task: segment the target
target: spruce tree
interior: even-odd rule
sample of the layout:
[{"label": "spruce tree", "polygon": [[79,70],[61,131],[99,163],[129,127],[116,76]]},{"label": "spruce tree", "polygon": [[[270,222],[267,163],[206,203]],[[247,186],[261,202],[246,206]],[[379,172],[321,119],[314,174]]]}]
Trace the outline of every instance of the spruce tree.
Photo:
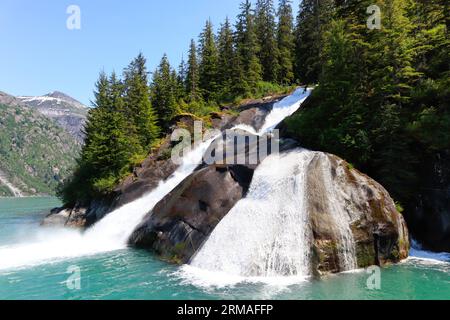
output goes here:
[{"label": "spruce tree", "polygon": [[177,79],[177,100],[181,100],[185,99],[186,95],[185,85],[186,81],[187,71],[187,66],[183,56],[180,63],[180,64],[178,68]]},{"label": "spruce tree", "polygon": [[279,67],[277,79],[279,83],[284,84],[282,85],[291,84],[294,80],[293,57],[295,44],[293,30],[293,18],[291,2],[290,0],[280,0],[278,12],[278,21],[277,34]]},{"label": "spruce tree", "polygon": [[165,130],[169,129],[170,122],[177,113],[177,76],[174,70],[171,67],[167,55],[164,55],[158,67],[153,74],[153,78],[151,88],[152,103],[158,115],[159,121],[159,125]]},{"label": "spruce tree", "polygon": [[233,79],[235,55],[233,44],[233,33],[228,16],[225,21],[221,26],[218,38],[218,77],[221,94],[222,96],[229,97],[231,93],[233,84]]},{"label": "spruce tree", "polygon": [[111,157],[111,175],[116,178],[121,176],[121,170],[127,169],[127,166],[131,163],[134,156],[142,154],[143,150],[139,143],[139,139],[129,129],[129,122],[125,115],[123,95],[123,85],[114,72],[109,79],[109,88],[110,106],[107,114],[108,122],[107,126],[108,134],[108,152]]},{"label": "spruce tree", "polygon": [[297,21],[295,35],[296,39],[295,58],[295,78],[306,84],[310,84],[317,83],[320,75],[322,62],[321,57],[323,46],[323,36],[330,21],[333,15],[334,4],[334,0],[303,0],[300,5]]},{"label": "spruce tree", "polygon": [[131,120],[130,125],[137,135],[138,135],[141,145],[144,149],[149,147],[152,142],[159,136],[159,128],[157,125],[157,117],[151,104],[150,99],[150,92],[148,82],[148,73],[146,67],[146,60],[141,52],[130,64],[124,71],[125,94],[124,99],[126,116]]},{"label": "spruce tree", "polygon": [[86,138],[82,151],[78,169],[76,173],[77,177],[72,183],[83,183],[84,190],[77,194],[84,199],[90,198],[100,194],[109,192],[121,176],[129,171],[129,166],[132,162],[134,156],[142,153],[142,149],[139,142],[138,138],[129,131],[129,123],[124,112],[123,93],[123,86],[114,73],[109,78],[102,72],[96,84],[95,99],[93,103],[94,108],[90,110],[85,128]]},{"label": "spruce tree", "polygon": [[258,55],[260,50],[256,33],[254,13],[250,0],[245,0],[240,7],[241,11],[237,18],[235,38],[236,54],[237,59],[235,64],[239,70],[237,70],[238,82],[235,86],[239,89],[247,92],[253,91],[258,82],[262,80],[262,67]]},{"label": "spruce tree", "polygon": [[194,40],[191,40],[187,67],[185,85],[186,83],[187,100],[190,102],[197,101],[200,99],[199,78],[199,69],[197,55],[197,50],[196,45]]},{"label": "spruce tree", "polygon": [[200,36],[199,47],[200,60],[199,69],[199,86],[205,100],[214,99],[217,97],[218,85],[218,54],[212,22],[208,20]]},{"label": "spruce tree", "polygon": [[271,82],[275,82],[279,71],[278,58],[278,50],[276,36],[275,9],[274,10],[273,0],[257,0],[256,6],[255,27],[258,40],[259,48],[260,49],[258,55],[262,68],[262,77],[264,81]]}]

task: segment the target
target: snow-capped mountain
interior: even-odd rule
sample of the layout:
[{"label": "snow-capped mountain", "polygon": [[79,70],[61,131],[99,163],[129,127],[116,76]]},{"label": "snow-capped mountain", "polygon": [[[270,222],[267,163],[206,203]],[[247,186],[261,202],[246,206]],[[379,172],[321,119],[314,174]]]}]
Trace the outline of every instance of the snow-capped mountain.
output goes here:
[{"label": "snow-capped mountain", "polygon": [[45,116],[54,120],[63,128],[73,136],[81,143],[82,143],[84,137],[82,132],[88,111],[87,107],[75,99],[61,92],[55,91],[51,93],[43,96],[21,96],[16,98],[26,105],[36,109],[39,112]]},{"label": "snow-capped mountain", "polygon": [[58,184],[70,175],[75,165],[81,147],[80,126],[85,120],[86,109],[82,105],[62,96],[52,97],[50,95],[45,98],[17,98],[0,91],[0,196],[19,196],[54,194]]}]

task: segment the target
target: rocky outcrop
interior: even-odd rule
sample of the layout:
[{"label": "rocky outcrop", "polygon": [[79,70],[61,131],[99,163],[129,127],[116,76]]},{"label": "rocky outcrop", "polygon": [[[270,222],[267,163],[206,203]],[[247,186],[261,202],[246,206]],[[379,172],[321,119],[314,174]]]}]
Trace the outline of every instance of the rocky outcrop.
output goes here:
[{"label": "rocky outcrop", "polygon": [[234,205],[243,198],[249,187],[253,174],[253,169],[243,166],[219,166],[211,165],[203,168],[195,172],[168,195],[145,217],[143,222],[136,229],[130,238],[129,243],[134,246],[153,250],[164,259],[174,262],[181,263],[186,263],[200,247],[215,227]]},{"label": "rocky outcrop", "polygon": [[[409,252],[408,232],[403,218],[397,211],[393,201],[385,189],[369,177],[350,167],[346,162],[336,156],[317,152],[307,166],[307,204],[309,220],[309,227],[312,237],[311,242],[312,260],[311,267],[314,274],[344,271],[343,250],[348,249],[354,257],[357,267],[395,263],[407,257]],[[212,165],[195,172],[170,194],[162,200],[137,228],[129,240],[131,245],[151,250],[164,259],[178,263],[187,263],[203,244],[220,221],[245,194],[249,187],[255,166],[222,166]],[[353,248],[344,248],[342,239],[347,236]],[[341,230],[345,226],[349,230],[347,235]],[[339,219],[343,219],[346,226],[340,224]]]},{"label": "rocky outcrop", "polygon": [[[236,203],[244,197],[250,185],[255,168],[264,158],[258,156],[259,149],[263,144],[256,139],[240,139],[250,134],[238,129],[233,131],[228,130],[226,135],[212,143],[216,154],[224,154],[224,150],[244,150],[245,160],[237,164],[233,151],[229,158],[220,159],[220,164],[209,165],[205,162],[190,176],[160,202],[147,214],[142,223],[138,226],[129,239],[130,245],[151,250],[157,253],[163,259],[179,263],[186,263],[194,255],[224,216],[233,208]],[[291,141],[287,141],[285,145],[290,145]]]},{"label": "rocky outcrop", "polygon": [[[408,257],[409,251],[408,231],[403,218],[397,211],[394,203],[386,190],[379,184],[367,176],[352,168],[344,160],[332,155],[316,152],[307,168],[307,204],[311,234],[312,270],[314,274],[346,271],[343,259],[343,237],[348,236],[353,248],[346,254],[353,254],[356,264],[353,266],[362,268],[372,265],[384,265],[397,262]],[[135,230],[129,241],[131,245],[153,251],[163,259],[178,263],[187,263],[208,238],[216,226],[245,194],[249,187],[255,166],[239,166],[213,165],[204,167],[194,173],[171,193],[163,199]],[[344,219],[349,235],[343,234],[340,219]],[[253,152],[254,148],[248,146],[247,153]],[[293,141],[288,141],[286,145],[291,146]]]},{"label": "rocky outcrop", "polygon": [[88,207],[82,206],[76,206],[73,208],[68,208],[62,207],[53,209],[44,219],[41,223],[42,226],[53,227],[82,228],[90,226],[102,218],[113,209],[113,205],[111,205],[111,200],[105,199],[101,200],[95,200]]},{"label": "rocky outcrop", "polygon": [[[88,227],[110,212],[122,206],[139,198],[146,193],[154,189],[160,181],[165,180],[171,176],[177,167],[170,159],[173,144],[168,135],[160,146],[151,152],[141,165],[137,166],[132,174],[117,186],[112,194],[96,200],[88,204],[80,204],[73,208],[59,208],[55,209],[45,218],[43,223],[49,225]],[[250,100],[245,102],[239,106],[227,106],[223,108],[221,112],[211,114],[211,127],[221,130],[227,129],[239,124],[253,125],[257,130],[262,126],[266,115],[271,111],[273,104],[280,100],[285,96],[278,96],[255,100]],[[178,127],[193,130],[194,121],[201,120],[193,115],[185,114],[175,118],[172,126],[172,130]],[[78,212],[77,217],[74,222],[71,214],[67,214],[67,211],[71,212],[75,210]]]},{"label": "rocky outcrop", "polygon": [[450,252],[450,153],[450,149],[442,152],[437,153],[431,158],[426,161],[427,165],[423,168],[419,174],[422,182],[415,198],[412,202],[406,205],[405,216],[412,234],[417,241],[420,242],[425,249],[441,252]]},{"label": "rocky outcrop", "polygon": [[317,273],[336,272],[342,271],[343,264],[341,251],[342,247],[342,230],[337,230],[339,224],[336,220],[339,212],[349,219],[351,234],[357,266],[361,268],[373,265],[383,265],[397,262],[408,257],[409,253],[409,238],[406,224],[402,216],[396,209],[394,202],[385,189],[371,178],[352,168],[343,160],[333,155],[317,152],[308,167],[307,185],[308,195],[308,207],[313,237],[313,271]]}]

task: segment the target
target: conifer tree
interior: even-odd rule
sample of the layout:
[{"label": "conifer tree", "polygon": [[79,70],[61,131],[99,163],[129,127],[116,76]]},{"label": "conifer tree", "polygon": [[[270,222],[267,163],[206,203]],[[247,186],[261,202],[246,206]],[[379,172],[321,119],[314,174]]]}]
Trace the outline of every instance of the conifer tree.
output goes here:
[{"label": "conifer tree", "polygon": [[278,58],[278,50],[276,36],[275,9],[274,10],[273,0],[257,0],[256,6],[255,27],[258,40],[259,48],[260,49],[258,55],[262,68],[262,77],[264,81],[271,82],[275,82],[279,71]]},{"label": "conifer tree", "polygon": [[200,58],[199,71],[199,86],[205,100],[215,99],[218,89],[218,54],[212,22],[208,20],[200,36],[199,47]]},{"label": "conifer tree", "polygon": [[250,0],[245,0],[240,7],[241,11],[237,18],[235,38],[235,42],[237,58],[236,65],[239,70],[237,74],[240,82],[236,84],[238,88],[248,92],[255,88],[258,81],[262,81],[262,68],[258,56],[260,50],[256,33],[254,18],[254,14]]},{"label": "conifer tree", "polygon": [[134,156],[142,153],[142,149],[136,136],[129,132],[129,122],[124,113],[123,92],[123,86],[114,73],[109,78],[102,72],[96,84],[95,99],[93,103],[94,108],[90,109],[85,128],[86,139],[74,178],[66,184],[62,193],[63,197],[66,201],[71,202],[70,198],[74,197],[82,201],[103,193],[109,192],[132,162]]},{"label": "conifer tree", "polygon": [[109,80],[109,89],[110,105],[107,114],[108,121],[107,127],[109,139],[108,144],[108,152],[111,156],[111,170],[114,177],[120,175],[120,171],[129,165],[134,156],[142,154],[143,150],[139,142],[138,137],[129,130],[129,122],[125,115],[123,92],[123,85],[117,77],[115,72],[113,72]]},{"label": "conifer tree", "polygon": [[199,78],[199,69],[197,55],[197,50],[196,45],[194,40],[191,40],[186,75],[186,81],[185,79],[187,96],[189,102],[196,101],[200,99]]},{"label": "conifer tree", "polygon": [[303,0],[300,5],[295,32],[296,41],[295,56],[295,77],[302,82],[308,84],[317,83],[319,78],[322,63],[321,59],[321,55],[323,47],[323,38],[326,28],[332,17],[334,6],[334,0]]},{"label": "conifer tree", "polygon": [[233,44],[233,33],[229,19],[227,17],[224,23],[221,27],[218,38],[218,76],[219,84],[222,96],[228,96],[231,94],[233,78],[235,55]]},{"label": "conifer tree", "polygon": [[178,89],[178,99],[184,99],[184,98],[186,94],[185,87],[187,72],[187,66],[183,56],[180,63],[180,64],[178,68],[177,81]]},{"label": "conifer tree", "polygon": [[82,150],[81,157],[82,166],[89,167],[90,171],[93,171],[99,169],[103,171],[102,164],[104,162],[104,158],[107,151],[105,145],[105,143],[109,137],[105,133],[106,120],[107,120],[106,116],[111,105],[111,102],[109,92],[109,84],[107,75],[102,71],[96,84],[96,90],[94,93],[95,98],[92,103],[94,108],[90,110],[87,119],[85,126],[85,143]]},{"label": "conifer tree", "polygon": [[277,78],[279,83],[284,84],[290,84],[294,81],[293,62],[294,48],[295,44],[293,30],[293,18],[291,2],[290,0],[280,0],[278,12],[278,18],[277,37],[279,56],[278,55],[279,63],[278,61],[279,69]]},{"label": "conifer tree", "polygon": [[167,55],[164,55],[158,67],[153,74],[153,78],[151,88],[152,103],[158,115],[160,128],[161,127],[166,130],[169,128],[170,121],[177,113],[177,76],[175,71],[171,67]]},{"label": "conifer tree", "polygon": [[146,60],[141,52],[130,64],[124,71],[125,94],[124,99],[126,116],[131,120],[130,125],[139,137],[140,142],[143,148],[147,148],[159,135],[159,129],[157,125],[157,117],[151,104],[150,99],[150,92],[148,82],[148,75],[146,67]]}]

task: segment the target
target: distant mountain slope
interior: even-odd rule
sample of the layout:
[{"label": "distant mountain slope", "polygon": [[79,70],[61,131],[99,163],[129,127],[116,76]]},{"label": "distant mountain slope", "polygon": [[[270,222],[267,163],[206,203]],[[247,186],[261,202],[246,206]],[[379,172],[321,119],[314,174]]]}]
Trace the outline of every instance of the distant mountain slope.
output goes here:
[{"label": "distant mountain slope", "polygon": [[53,194],[58,183],[68,175],[75,164],[75,160],[81,147],[81,143],[63,129],[54,121],[26,105],[21,100],[0,92],[0,196],[48,194]]},{"label": "distant mountain slope", "polygon": [[17,97],[17,100],[35,109],[45,116],[54,120],[63,128],[73,136],[80,142],[82,142],[84,138],[82,132],[88,111],[88,108],[78,101],[61,92],[56,91],[43,96],[25,96]]}]

